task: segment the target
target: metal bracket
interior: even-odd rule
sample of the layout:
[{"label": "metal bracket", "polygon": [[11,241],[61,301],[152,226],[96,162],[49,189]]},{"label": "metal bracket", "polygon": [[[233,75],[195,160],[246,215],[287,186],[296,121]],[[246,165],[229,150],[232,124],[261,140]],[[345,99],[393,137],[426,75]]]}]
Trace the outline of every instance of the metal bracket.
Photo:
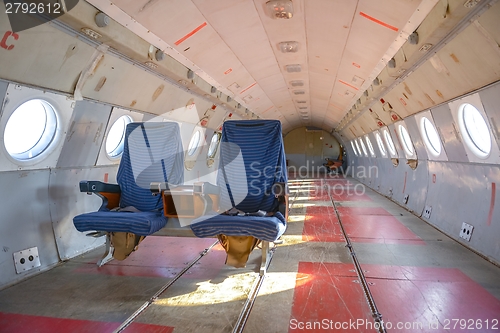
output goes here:
[{"label": "metal bracket", "polygon": [[429,219],[430,219],[431,214],[432,210],[432,207],[430,206],[425,206],[424,211],[422,215],[424,218]]},{"label": "metal bracket", "polygon": [[470,240],[472,233],[474,227],[471,225],[464,222],[462,225],[462,227],[459,236],[460,237],[468,241],[470,241]]}]

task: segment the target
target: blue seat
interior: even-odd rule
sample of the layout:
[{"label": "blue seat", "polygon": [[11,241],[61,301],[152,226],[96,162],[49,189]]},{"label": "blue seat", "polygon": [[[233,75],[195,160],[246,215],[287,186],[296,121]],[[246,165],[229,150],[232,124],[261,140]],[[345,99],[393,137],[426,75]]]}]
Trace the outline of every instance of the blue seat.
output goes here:
[{"label": "blue seat", "polygon": [[[259,240],[273,242],[277,240],[286,230],[286,216],[288,211],[288,207],[279,211],[280,202],[275,194],[276,184],[284,184],[280,189],[284,191],[287,181],[287,170],[280,122],[276,120],[241,120],[236,121],[226,121],[223,125],[220,148],[220,159],[217,180],[217,184],[220,190],[220,208],[218,213],[213,213],[194,219],[190,226],[194,234],[198,237],[211,237],[223,235],[230,236],[251,236]],[[281,206],[286,206],[282,201]]]},{"label": "blue seat", "polygon": [[[80,181],[80,192],[95,193],[103,199],[103,203],[98,211],[79,215],[73,218],[74,225],[78,231],[127,232],[142,236],[147,236],[166,226],[167,220],[163,213],[163,203],[160,196],[152,196],[150,189],[150,182],[162,180],[171,184],[181,184],[183,180],[183,149],[180,134],[179,124],[172,122],[147,122],[143,123],[131,123],[127,125],[124,138],[124,148],[117,174],[117,185],[103,183],[95,181]],[[117,194],[119,194],[119,200],[113,200]]]}]

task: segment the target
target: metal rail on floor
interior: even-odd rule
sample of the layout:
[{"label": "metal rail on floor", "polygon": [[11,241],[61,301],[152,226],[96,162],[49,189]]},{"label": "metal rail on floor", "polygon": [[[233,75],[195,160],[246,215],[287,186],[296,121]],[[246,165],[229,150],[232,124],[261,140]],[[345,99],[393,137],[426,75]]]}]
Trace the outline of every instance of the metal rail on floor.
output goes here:
[{"label": "metal rail on floor", "polygon": [[346,241],[346,246],[349,250],[361,285],[371,311],[372,316],[377,324],[376,326],[379,333],[387,333],[384,322],[382,318],[382,314],[378,310],[361,267],[351,242],[343,226],[341,218],[334,201],[330,193],[328,186],[325,186],[325,188],[331,201],[340,226],[341,230]]},{"label": "metal rail on floor", "polygon": [[199,254],[200,255],[190,263],[178,274],[171,280],[166,284],[159,290],[146,302],[128,318],[112,333],[117,333],[121,332],[126,328],[144,311],[157,300],[160,295],[164,292],[185,273],[204,256],[216,245],[218,244],[218,240],[211,245],[211,246],[207,248]]},{"label": "metal rail on floor", "polygon": [[[262,274],[262,268],[261,272],[255,281],[251,289],[248,297],[245,303],[237,321],[232,332],[233,333],[239,333],[243,332],[245,326],[256,298],[259,292],[263,282],[265,278],[265,274]],[[274,247],[268,251],[268,259],[266,263],[266,271],[269,266],[273,256],[276,247]],[[266,244],[269,246],[269,243]],[[264,246],[263,249],[264,252]]]}]

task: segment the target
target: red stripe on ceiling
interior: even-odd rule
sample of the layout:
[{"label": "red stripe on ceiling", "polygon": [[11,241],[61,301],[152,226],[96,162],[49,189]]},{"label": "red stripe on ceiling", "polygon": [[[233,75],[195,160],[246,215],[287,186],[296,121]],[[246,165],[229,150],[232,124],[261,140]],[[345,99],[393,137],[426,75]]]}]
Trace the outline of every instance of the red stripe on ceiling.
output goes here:
[{"label": "red stripe on ceiling", "polygon": [[262,112],[264,113],[272,109],[274,107],[272,106],[270,107],[264,111]]},{"label": "red stripe on ceiling", "polygon": [[175,42],[175,44],[176,46],[180,44],[190,37],[192,36],[204,27],[208,25],[207,24],[206,21],[199,26],[183,37]]},{"label": "red stripe on ceiling", "polygon": [[241,94],[248,90],[257,84],[256,83],[256,82],[252,84],[251,85],[240,92],[240,94]]},{"label": "red stripe on ceiling", "polygon": [[360,15],[374,22],[392,30],[396,32],[400,30],[396,27],[388,24],[373,17],[366,14],[362,12],[360,12]]},{"label": "red stripe on ceiling", "polygon": [[356,88],[356,87],[349,84],[341,80],[338,81],[356,90],[358,90],[358,88]]},{"label": "red stripe on ceiling", "polygon": [[493,182],[492,185],[491,200],[490,204],[490,208],[488,216],[487,225],[490,226],[492,221],[493,213],[495,204],[496,190],[496,183]]}]

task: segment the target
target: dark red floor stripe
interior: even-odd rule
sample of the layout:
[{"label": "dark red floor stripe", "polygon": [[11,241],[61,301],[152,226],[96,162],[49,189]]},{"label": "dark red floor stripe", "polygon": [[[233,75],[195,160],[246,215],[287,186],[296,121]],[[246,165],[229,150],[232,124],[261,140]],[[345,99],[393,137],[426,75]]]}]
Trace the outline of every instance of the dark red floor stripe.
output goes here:
[{"label": "dark red floor stripe", "polygon": [[[500,301],[490,294],[482,287],[467,276],[459,269],[453,268],[381,266],[377,265],[362,264],[362,268],[367,271],[365,275],[370,283],[370,289],[379,310],[383,315],[384,320],[390,323],[389,332],[498,332],[500,328]],[[496,330],[492,327],[496,324]],[[398,323],[403,324],[398,327]]]},{"label": "dark red floor stripe", "polygon": [[289,332],[375,332],[358,326],[352,327],[351,323],[372,322],[369,308],[356,275],[353,264],[345,264],[300,262],[297,276],[289,328]]},{"label": "dark red floor stripe", "polygon": [[[94,333],[102,333],[113,332],[122,323],[104,322],[48,317],[27,315],[7,313],[0,313],[0,332],[5,333]],[[133,322],[124,332],[127,333],[141,333],[145,332],[152,333],[173,333],[175,328],[171,327],[138,323]]]},{"label": "dark red floor stripe", "polygon": [[425,242],[421,238],[416,235],[393,216],[373,215],[345,215],[341,217],[343,224],[345,230],[352,242],[378,243],[391,244],[404,244],[425,245]]},{"label": "dark red floor stripe", "polygon": [[302,237],[303,241],[320,242],[345,242],[333,207],[323,206],[311,206],[306,208],[306,213]]}]

